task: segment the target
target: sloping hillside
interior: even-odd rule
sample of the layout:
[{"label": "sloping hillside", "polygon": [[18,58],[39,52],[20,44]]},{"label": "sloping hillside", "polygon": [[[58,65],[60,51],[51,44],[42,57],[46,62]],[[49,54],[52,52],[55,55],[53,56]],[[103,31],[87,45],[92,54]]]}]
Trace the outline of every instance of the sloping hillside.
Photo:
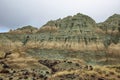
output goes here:
[{"label": "sloping hillside", "polygon": [[12,33],[15,34],[13,33],[22,34],[35,33],[36,33],[38,29],[30,25],[27,26],[23,26],[22,28],[19,28],[15,30],[10,30],[9,33]]},{"label": "sloping hillside", "polygon": [[105,31],[106,30],[117,30],[118,28],[119,26],[120,28],[120,14],[115,14],[109,17],[108,18],[108,19],[101,23],[98,23],[98,27]]}]

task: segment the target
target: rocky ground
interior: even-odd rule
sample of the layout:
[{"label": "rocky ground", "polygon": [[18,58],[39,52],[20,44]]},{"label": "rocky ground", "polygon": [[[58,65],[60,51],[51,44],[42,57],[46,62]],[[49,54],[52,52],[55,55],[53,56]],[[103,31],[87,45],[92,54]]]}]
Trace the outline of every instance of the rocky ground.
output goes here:
[{"label": "rocky ground", "polygon": [[78,59],[73,59],[69,60],[65,59],[58,59],[54,60],[48,59],[42,59],[33,57],[29,55],[24,54],[26,53],[21,53],[21,55],[17,53],[11,53],[11,54],[6,56],[5,58],[1,58],[0,61],[0,80],[119,80],[120,78],[120,65],[112,66],[98,66],[88,65],[82,62]]}]

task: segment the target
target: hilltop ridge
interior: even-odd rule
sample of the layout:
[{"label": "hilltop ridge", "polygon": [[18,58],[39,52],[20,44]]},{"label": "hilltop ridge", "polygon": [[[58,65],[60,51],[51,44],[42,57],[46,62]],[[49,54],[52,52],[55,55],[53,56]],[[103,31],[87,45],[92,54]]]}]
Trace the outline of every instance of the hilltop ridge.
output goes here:
[{"label": "hilltop ridge", "polygon": [[97,28],[99,28],[103,30],[104,32],[106,28],[106,26],[108,30],[112,30],[110,29],[115,28],[117,31],[117,29],[120,25],[120,14],[114,14],[106,19],[105,21],[100,23],[96,23],[95,20],[94,20],[90,17],[87,15],[86,15],[79,13],[75,14],[77,15],[69,16],[65,17],[61,19],[62,18],[60,18],[56,20],[51,20],[49,21],[41,27],[39,29],[30,25],[24,26],[15,30],[10,30],[10,33],[46,33],[51,32],[51,33],[62,31],[73,31],[71,32],[78,31],[83,31],[81,32],[87,31],[91,31],[95,32]]},{"label": "hilltop ridge", "polygon": [[113,28],[116,29],[119,27],[120,27],[120,14],[113,14],[113,15],[107,18],[104,22],[98,23],[98,27],[102,29],[102,30],[106,30],[105,28],[109,29],[108,30],[112,30]]},{"label": "hilltop ridge", "polygon": [[76,29],[81,30],[90,29],[90,30],[96,27],[96,22],[90,17],[86,15],[79,13],[73,16],[68,16],[62,19],[52,20],[48,21],[46,24],[41,27],[42,28],[48,27],[52,27],[62,30],[71,30]]},{"label": "hilltop ridge", "polygon": [[30,25],[26,25],[28,26],[24,26],[20,28],[18,28],[15,30],[10,30],[9,33],[15,33],[19,34],[26,33],[36,33],[38,29],[39,28],[34,27]]}]

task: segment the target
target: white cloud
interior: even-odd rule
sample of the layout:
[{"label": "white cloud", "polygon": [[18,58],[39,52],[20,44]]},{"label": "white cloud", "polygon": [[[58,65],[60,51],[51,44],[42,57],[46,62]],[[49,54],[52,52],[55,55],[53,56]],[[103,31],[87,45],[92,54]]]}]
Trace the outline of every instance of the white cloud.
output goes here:
[{"label": "white cloud", "polygon": [[[116,13],[120,14],[120,9],[119,11],[120,5],[120,0],[0,0],[0,24],[9,28],[14,28],[19,27],[25,25],[31,24],[31,25],[39,27],[45,24],[48,20],[55,19],[62,17],[68,16],[69,15],[73,15],[79,12],[84,14],[88,15],[94,19],[98,22],[104,21],[105,19],[115,13]],[[0,30],[2,29],[0,26]]]}]

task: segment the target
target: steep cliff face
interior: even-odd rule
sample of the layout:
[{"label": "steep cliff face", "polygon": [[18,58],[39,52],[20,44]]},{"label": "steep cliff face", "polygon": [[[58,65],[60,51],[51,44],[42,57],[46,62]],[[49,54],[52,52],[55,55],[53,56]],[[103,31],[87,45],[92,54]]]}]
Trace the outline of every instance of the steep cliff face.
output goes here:
[{"label": "steep cliff face", "polygon": [[62,19],[53,20],[49,21],[44,25],[43,26],[41,29],[43,29],[44,27],[44,29],[49,27],[50,29],[50,27],[57,30],[59,29],[60,30],[79,30],[84,31],[88,30],[92,31],[94,27],[95,29],[96,25],[96,22],[91,18],[89,16],[78,13],[79,14],[77,14],[73,16],[68,16]]}]

